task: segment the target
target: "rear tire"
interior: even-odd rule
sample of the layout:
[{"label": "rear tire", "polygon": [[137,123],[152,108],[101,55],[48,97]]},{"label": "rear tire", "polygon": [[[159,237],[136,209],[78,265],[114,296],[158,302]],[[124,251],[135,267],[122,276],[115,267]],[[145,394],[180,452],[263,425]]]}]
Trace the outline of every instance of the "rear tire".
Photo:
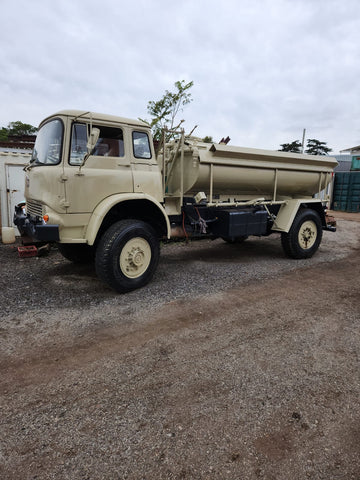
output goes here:
[{"label": "rear tire", "polygon": [[319,214],[315,211],[311,209],[301,209],[297,214],[288,233],[282,233],[281,238],[282,246],[285,254],[291,258],[298,259],[310,258],[317,250],[321,242],[322,236],[322,225]]},{"label": "rear tire", "polygon": [[104,234],[100,240],[96,250],[95,265],[98,277],[116,291],[120,293],[124,293],[144,286],[150,281],[154,274],[158,264],[160,251],[159,242],[155,231],[150,225],[142,221],[136,220],[122,220],[112,225]]},{"label": "rear tire", "polygon": [[73,263],[84,264],[93,262],[95,257],[95,251],[93,247],[86,244],[75,244],[57,243],[58,249],[62,256]]}]

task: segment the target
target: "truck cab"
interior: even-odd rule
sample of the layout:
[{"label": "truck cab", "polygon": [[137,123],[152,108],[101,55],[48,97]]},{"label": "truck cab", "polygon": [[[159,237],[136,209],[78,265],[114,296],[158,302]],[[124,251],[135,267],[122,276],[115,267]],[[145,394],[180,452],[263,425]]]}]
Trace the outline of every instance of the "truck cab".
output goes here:
[{"label": "truck cab", "polygon": [[[155,157],[149,128],[145,123],[120,117],[70,110],[65,110],[46,118],[40,125],[30,164],[26,168],[26,178],[25,193],[27,213],[30,217],[28,222],[24,221],[23,227],[31,237],[41,241],[58,241],[62,243],[82,243],[93,246],[101,223],[114,207],[121,204],[122,209],[149,209],[154,208],[162,210],[161,203],[162,199],[161,175]],[[166,219],[162,211],[163,219],[159,228],[166,233]],[[95,131],[96,136],[94,144],[88,143]]]}]

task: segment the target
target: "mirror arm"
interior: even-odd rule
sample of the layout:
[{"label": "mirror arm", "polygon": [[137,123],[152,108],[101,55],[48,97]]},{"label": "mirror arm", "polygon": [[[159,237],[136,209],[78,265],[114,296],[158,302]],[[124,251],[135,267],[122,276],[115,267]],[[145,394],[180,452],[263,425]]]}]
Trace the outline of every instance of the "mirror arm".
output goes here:
[{"label": "mirror arm", "polygon": [[82,162],[79,167],[79,169],[77,173],[75,174],[78,176],[80,176],[84,175],[81,171],[81,169],[85,164],[87,160],[91,153],[92,152],[89,152],[85,154]]}]

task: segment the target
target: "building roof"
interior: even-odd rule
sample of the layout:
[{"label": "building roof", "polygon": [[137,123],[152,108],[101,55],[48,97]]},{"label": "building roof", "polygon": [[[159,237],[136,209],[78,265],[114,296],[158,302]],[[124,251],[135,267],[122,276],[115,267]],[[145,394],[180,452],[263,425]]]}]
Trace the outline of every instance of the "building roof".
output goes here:
[{"label": "building roof", "polygon": [[27,153],[31,152],[34,147],[35,142],[36,138],[36,135],[11,135],[6,140],[0,141],[0,151],[11,152],[23,152]]},{"label": "building roof", "polygon": [[2,146],[0,143],[0,153],[13,153],[24,154],[28,154],[30,155],[32,153],[33,145],[30,147],[18,147],[14,146],[10,147]]},{"label": "building roof", "polygon": [[347,152],[360,151],[360,145],[356,146],[346,149],[339,151],[342,152]]},{"label": "building roof", "polygon": [[337,172],[346,172],[351,170],[352,160],[352,155],[348,155],[344,154],[346,155],[334,155],[338,163],[334,170],[335,174]]}]

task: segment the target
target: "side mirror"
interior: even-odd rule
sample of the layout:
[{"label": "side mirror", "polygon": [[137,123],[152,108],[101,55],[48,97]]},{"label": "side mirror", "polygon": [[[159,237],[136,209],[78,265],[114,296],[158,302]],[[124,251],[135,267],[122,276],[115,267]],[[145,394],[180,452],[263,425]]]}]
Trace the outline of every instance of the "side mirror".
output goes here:
[{"label": "side mirror", "polygon": [[100,133],[100,129],[96,128],[92,128],[90,134],[88,138],[87,147],[87,151],[88,155],[90,155],[96,144],[99,138]]}]

